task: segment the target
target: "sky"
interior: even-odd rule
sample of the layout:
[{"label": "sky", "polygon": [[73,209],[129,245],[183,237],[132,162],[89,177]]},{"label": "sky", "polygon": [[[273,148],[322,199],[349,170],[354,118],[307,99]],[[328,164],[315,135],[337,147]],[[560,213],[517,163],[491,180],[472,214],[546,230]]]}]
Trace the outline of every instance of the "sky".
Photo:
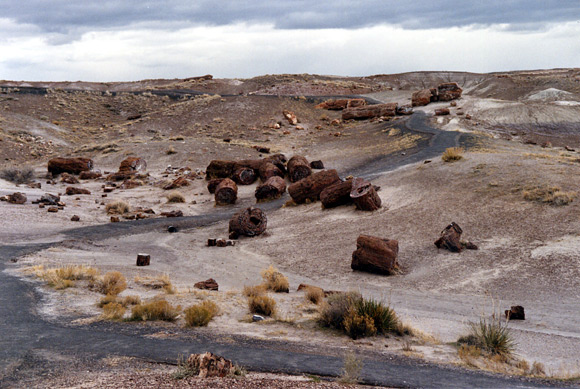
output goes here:
[{"label": "sky", "polygon": [[184,78],[208,74],[221,78],[247,78],[264,74],[303,73],[351,76],[360,76],[430,70],[484,72],[549,68],[580,67],[580,1],[576,0],[360,0],[356,1],[328,0],[211,0],[0,0],[0,80],[57,81],[128,81],[158,78]]}]

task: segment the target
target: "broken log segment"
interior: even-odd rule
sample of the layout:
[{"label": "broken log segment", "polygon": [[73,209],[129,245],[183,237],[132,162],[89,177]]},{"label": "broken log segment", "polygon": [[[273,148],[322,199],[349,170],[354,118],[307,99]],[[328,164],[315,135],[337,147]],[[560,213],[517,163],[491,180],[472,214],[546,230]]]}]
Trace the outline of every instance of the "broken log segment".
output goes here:
[{"label": "broken log segment", "polygon": [[238,190],[236,183],[232,179],[226,178],[220,182],[216,188],[215,193],[215,199],[216,205],[227,205],[236,203]]},{"label": "broken log segment", "polygon": [[265,183],[257,187],[255,192],[255,196],[258,201],[266,201],[276,199],[280,197],[286,190],[286,183],[284,179],[278,176],[274,176],[269,178]]},{"label": "broken log segment", "polygon": [[381,207],[381,200],[376,191],[374,186],[369,182],[361,178],[355,178],[352,183],[352,190],[351,188],[350,196],[357,208],[357,209],[365,211],[375,211]]},{"label": "broken log segment", "polygon": [[448,250],[452,252],[461,252],[463,248],[460,239],[463,232],[460,226],[454,222],[452,222],[441,232],[440,237],[434,244],[439,248],[443,248]]},{"label": "broken log segment", "polygon": [[228,178],[232,176],[236,163],[235,161],[212,160],[206,169],[206,180],[218,178]]},{"label": "broken log segment", "polygon": [[149,266],[150,264],[150,254],[139,254],[137,255],[136,266]]},{"label": "broken log segment", "polygon": [[287,165],[289,180],[293,183],[298,181],[311,175],[312,171],[309,163],[305,157],[299,155],[295,155],[288,161]]},{"label": "broken log segment", "polygon": [[242,235],[252,237],[262,234],[266,230],[267,224],[267,218],[265,213],[259,208],[250,207],[240,211],[231,217],[229,224],[229,239],[236,239]]},{"label": "broken log segment", "polygon": [[146,171],[147,165],[146,161],[144,159],[137,157],[128,157],[120,163],[119,172],[135,172]]},{"label": "broken log segment", "polygon": [[278,176],[282,178],[284,178],[284,172],[271,162],[267,161],[265,161],[260,165],[259,172],[260,179],[264,182],[265,182],[270,178],[274,176]]},{"label": "broken log segment", "polygon": [[304,203],[307,199],[313,201],[317,201],[321,192],[327,187],[341,181],[335,168],[330,170],[324,170],[313,174],[297,182],[292,184],[288,187],[288,191],[294,202],[299,204]]},{"label": "broken log segment", "polygon": [[322,102],[314,107],[318,109],[337,110],[342,110],[348,108],[352,108],[361,106],[366,105],[366,99],[332,99]]},{"label": "broken log segment", "polygon": [[388,103],[386,104],[367,105],[363,106],[354,108],[350,108],[343,110],[342,115],[342,119],[345,120],[355,119],[360,120],[386,116],[389,117],[396,115],[397,103]]},{"label": "broken log segment", "polygon": [[325,209],[326,208],[331,208],[343,205],[352,204],[353,201],[350,195],[352,188],[352,179],[342,182],[338,182],[325,188],[320,194],[320,199]]},{"label": "broken log segment", "polygon": [[211,179],[208,183],[207,188],[210,194],[214,194],[217,187],[224,179],[225,178],[219,178],[217,179]]},{"label": "broken log segment", "polygon": [[249,167],[239,167],[234,170],[232,175],[232,179],[238,184],[243,185],[250,185],[255,182],[257,178],[257,174],[255,170]]},{"label": "broken log segment", "polygon": [[64,172],[71,174],[78,174],[83,171],[89,171],[93,169],[93,161],[88,158],[65,158],[57,157],[59,158],[54,158],[48,161],[47,170],[54,175],[60,174]]},{"label": "broken log segment", "polygon": [[393,274],[398,268],[398,263],[397,258],[399,249],[397,240],[384,239],[367,235],[360,235],[357,240],[357,248],[352,255],[351,269],[386,275]]}]

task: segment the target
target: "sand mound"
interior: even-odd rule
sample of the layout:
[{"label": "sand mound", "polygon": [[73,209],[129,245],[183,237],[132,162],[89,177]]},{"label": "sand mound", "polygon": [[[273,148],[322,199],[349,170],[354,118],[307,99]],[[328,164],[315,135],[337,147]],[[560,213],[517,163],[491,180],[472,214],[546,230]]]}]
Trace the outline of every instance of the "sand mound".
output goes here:
[{"label": "sand mound", "polygon": [[549,88],[544,90],[543,90],[530,95],[527,98],[527,100],[544,100],[542,101],[551,100],[559,100],[567,98],[574,94],[572,93],[554,88]]}]

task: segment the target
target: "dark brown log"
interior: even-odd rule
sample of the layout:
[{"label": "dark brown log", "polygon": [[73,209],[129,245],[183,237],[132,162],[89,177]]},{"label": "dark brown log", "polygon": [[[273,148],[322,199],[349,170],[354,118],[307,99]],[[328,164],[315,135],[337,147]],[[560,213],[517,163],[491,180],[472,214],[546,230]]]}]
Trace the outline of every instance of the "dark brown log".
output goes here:
[{"label": "dark brown log", "polygon": [[128,157],[120,163],[119,172],[133,172],[146,171],[147,165],[146,161],[144,159],[137,157]]},{"label": "dark brown log", "polygon": [[358,209],[365,211],[375,211],[381,207],[381,200],[376,191],[373,185],[369,182],[361,178],[355,178],[352,183],[352,187],[351,191],[350,196]]},{"label": "dark brown log", "polygon": [[250,185],[255,182],[257,178],[257,174],[255,170],[249,167],[237,167],[232,175],[232,179],[238,184],[243,185]]},{"label": "dark brown log", "polygon": [[267,224],[267,218],[265,213],[259,208],[250,207],[240,211],[232,217],[229,223],[229,235],[230,239],[237,239],[240,235],[251,236],[249,237],[260,235],[266,230]]},{"label": "dark brown log", "polygon": [[204,281],[201,281],[194,284],[194,287],[200,289],[210,290],[217,291],[219,287],[217,282],[212,278],[209,279]]},{"label": "dark brown log", "polygon": [[289,178],[292,183],[296,182],[311,175],[312,173],[309,163],[305,157],[296,155],[289,160],[287,164],[288,174]]},{"label": "dark brown log", "polygon": [[449,101],[460,98],[462,94],[462,89],[458,85],[458,84],[454,82],[444,83],[440,84],[437,88],[439,101]]},{"label": "dark brown log", "polygon": [[261,165],[266,159],[258,159],[254,160],[248,159],[249,160],[244,160],[236,161],[234,169],[234,171],[241,168],[249,168],[254,170],[257,175]]},{"label": "dark brown log", "polygon": [[136,266],[149,266],[150,264],[150,255],[148,254],[139,254],[137,255]]},{"label": "dark brown log", "polygon": [[236,166],[236,162],[234,161],[212,160],[206,169],[206,180],[217,178],[227,178],[231,177],[234,171],[234,167]]},{"label": "dark brown log", "polygon": [[103,175],[99,172],[86,171],[79,173],[79,179],[94,179],[99,178]]},{"label": "dark brown log", "polygon": [[333,170],[326,170],[315,173],[289,186],[288,191],[294,202],[298,203],[303,203],[308,199],[312,201],[317,201],[321,192],[327,187],[341,181],[336,170],[332,169]]},{"label": "dark brown log", "polygon": [[217,179],[213,179],[208,182],[207,188],[210,194],[214,194],[217,187],[224,179],[225,178],[219,178]]},{"label": "dark brown log", "polygon": [[353,252],[351,266],[352,270],[358,270],[381,274],[393,274],[398,268],[398,263],[397,259],[398,253],[398,241],[394,240],[384,239],[367,235],[360,235],[357,240],[357,249]]},{"label": "dark brown log", "polygon": [[348,180],[343,182],[339,182],[325,188],[320,194],[320,199],[325,209],[326,208],[331,208],[339,206],[348,204],[352,204],[353,201],[350,195],[352,187],[352,180]]},{"label": "dark brown log", "polygon": [[88,189],[75,187],[67,187],[65,191],[66,195],[90,195],[91,193]]},{"label": "dark brown log", "polygon": [[388,103],[384,104],[368,105],[354,108],[350,108],[343,110],[342,117],[343,120],[347,120],[354,119],[361,120],[385,116],[395,116],[398,103]]},{"label": "dark brown log", "polygon": [[511,310],[505,310],[505,314],[507,319],[510,320],[525,320],[525,311],[523,306],[511,306]]},{"label": "dark brown log", "polygon": [[319,109],[336,110],[342,110],[348,108],[352,108],[361,106],[366,105],[366,99],[336,99],[338,100],[331,99],[319,104],[314,107]]},{"label": "dark brown log", "polygon": [[263,159],[272,163],[281,170],[283,174],[286,174],[286,165],[287,160],[284,154],[275,154],[273,155]]},{"label": "dark brown log", "polygon": [[255,196],[258,201],[264,201],[276,199],[280,197],[286,190],[286,183],[284,179],[278,176],[274,176],[269,178],[265,183],[257,187],[255,192]]},{"label": "dark brown log", "polygon": [[93,161],[88,158],[59,158],[50,159],[47,166],[48,171],[54,175],[57,175],[64,172],[72,174],[78,174],[83,171],[88,171],[92,170],[93,166]]},{"label": "dark brown log", "polygon": [[264,182],[265,182],[270,178],[274,176],[278,176],[282,178],[284,178],[284,172],[277,167],[277,166],[267,160],[260,165],[259,173],[260,179]]},{"label": "dark brown log", "polygon": [[463,231],[459,225],[453,222],[445,228],[441,233],[440,238],[434,244],[439,248],[443,248],[448,250],[452,252],[461,252],[463,248],[460,238]]},{"label": "dark brown log", "polygon": [[236,203],[238,190],[236,183],[232,179],[227,178],[222,180],[216,188],[215,193],[215,201],[217,205],[225,205],[232,204]]},{"label": "dark brown log", "polygon": [[318,161],[312,161],[310,162],[310,166],[312,169],[316,169],[319,170],[324,169],[324,165],[322,161],[320,160],[316,160]]}]

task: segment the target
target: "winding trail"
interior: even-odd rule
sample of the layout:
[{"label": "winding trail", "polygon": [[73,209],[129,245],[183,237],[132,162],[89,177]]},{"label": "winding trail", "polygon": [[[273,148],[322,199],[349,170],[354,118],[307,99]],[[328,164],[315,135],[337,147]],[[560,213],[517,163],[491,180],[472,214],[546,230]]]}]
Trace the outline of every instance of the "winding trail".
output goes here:
[{"label": "winding trail", "polygon": [[[290,350],[282,344],[250,339],[237,339],[232,343],[193,333],[186,339],[155,339],[145,336],[150,330],[143,326],[131,326],[115,323],[101,323],[72,327],[62,323],[50,322],[37,314],[36,307],[41,303],[42,297],[33,284],[21,280],[8,274],[6,270],[10,261],[16,261],[19,257],[59,244],[55,243],[0,246],[0,387],[17,382],[19,368],[38,351],[47,351],[60,355],[96,358],[112,355],[136,357],[159,362],[174,363],[179,355],[209,351],[222,355],[251,370],[327,376],[339,376],[343,365],[343,356],[330,355],[322,350],[316,353]],[[523,388],[553,386],[548,382],[510,377],[420,362],[404,357],[389,355],[364,356],[362,378],[365,383],[395,387],[433,387],[462,388],[466,387]],[[373,178],[402,166],[440,155],[446,148],[469,142],[463,134],[441,131],[426,125],[426,114],[416,113],[400,124],[402,130],[424,134],[429,139],[405,154],[387,155],[348,172],[364,177]],[[204,215],[169,219],[151,219],[86,227],[62,231],[70,239],[94,238],[104,239],[114,236],[138,234],[155,229],[164,229],[169,225],[175,225],[184,229],[204,226],[230,218],[233,211],[218,210]],[[286,199],[260,205],[267,211],[278,209]]]}]

